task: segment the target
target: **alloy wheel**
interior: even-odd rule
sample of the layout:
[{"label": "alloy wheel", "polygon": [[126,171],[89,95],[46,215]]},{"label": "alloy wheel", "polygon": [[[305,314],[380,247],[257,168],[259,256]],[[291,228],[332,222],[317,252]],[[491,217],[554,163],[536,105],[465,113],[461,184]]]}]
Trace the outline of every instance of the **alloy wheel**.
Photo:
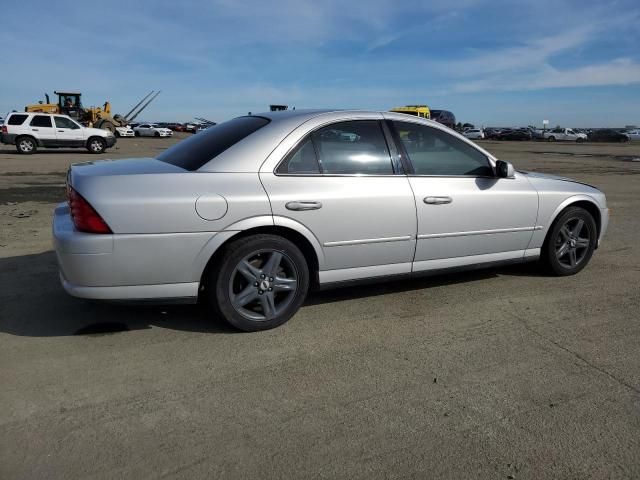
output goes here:
[{"label": "alloy wheel", "polygon": [[33,150],[34,146],[32,141],[28,140],[22,140],[19,142],[19,146],[22,152],[30,152]]},{"label": "alloy wheel", "polygon": [[90,144],[90,148],[95,152],[100,152],[103,150],[103,146],[101,141],[97,140],[93,140]]},{"label": "alloy wheel", "polygon": [[285,252],[267,249],[254,252],[246,256],[237,264],[230,277],[228,287],[231,304],[236,311],[245,318],[255,321],[268,321],[278,316],[293,302],[298,286],[298,273],[294,263]]},{"label": "alloy wheel", "polygon": [[583,219],[574,217],[567,220],[560,230],[555,242],[555,253],[558,261],[564,268],[573,268],[580,264],[585,258],[589,251],[591,236],[589,229]]}]

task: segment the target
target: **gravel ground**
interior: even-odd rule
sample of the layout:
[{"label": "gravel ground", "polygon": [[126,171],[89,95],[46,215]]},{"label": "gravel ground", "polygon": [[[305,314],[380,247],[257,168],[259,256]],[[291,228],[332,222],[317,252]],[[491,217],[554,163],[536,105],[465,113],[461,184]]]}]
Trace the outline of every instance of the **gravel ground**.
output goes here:
[{"label": "gravel ground", "polygon": [[[574,278],[552,278],[541,275],[535,266],[512,267],[316,293],[288,324],[275,330],[252,334],[236,333],[195,306],[127,306],[85,302],[67,296],[59,285],[50,234],[51,210],[64,196],[64,176],[69,163],[100,158],[80,151],[53,150],[21,157],[8,145],[0,149],[0,479],[27,478],[505,478],[528,479],[640,478],[640,244],[640,145],[486,142],[482,145],[518,168],[566,175],[596,185],[607,194],[612,216],[607,237],[587,268]],[[177,139],[123,139],[103,157],[153,156]]]}]

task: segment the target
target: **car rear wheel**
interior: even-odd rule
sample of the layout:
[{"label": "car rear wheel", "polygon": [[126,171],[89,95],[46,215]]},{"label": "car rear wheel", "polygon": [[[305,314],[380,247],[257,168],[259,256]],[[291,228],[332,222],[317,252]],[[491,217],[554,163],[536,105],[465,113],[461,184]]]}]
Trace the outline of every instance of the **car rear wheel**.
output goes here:
[{"label": "car rear wheel", "polygon": [[206,296],[215,312],[233,326],[244,331],[256,331],[274,328],[286,322],[298,311],[305,299],[309,284],[309,273],[306,259],[298,247],[287,239],[274,235],[262,234],[240,239],[228,245],[222,253],[220,263],[211,269]]},{"label": "car rear wheel", "polygon": [[16,142],[16,147],[17,151],[21,154],[34,154],[37,150],[37,143],[34,138],[28,137],[19,137]]},{"label": "car rear wheel", "polygon": [[543,248],[541,259],[548,271],[554,275],[565,276],[576,274],[587,265],[595,249],[597,238],[597,229],[595,221],[590,213],[581,207],[569,207],[556,219],[549,232]]},{"label": "car rear wheel", "polygon": [[556,140],[554,136],[551,136],[546,139],[550,142],[554,142]]},{"label": "car rear wheel", "polygon": [[96,154],[100,154],[104,152],[106,148],[106,142],[101,138],[97,137],[93,137],[89,139],[87,144],[87,148],[90,153]]}]

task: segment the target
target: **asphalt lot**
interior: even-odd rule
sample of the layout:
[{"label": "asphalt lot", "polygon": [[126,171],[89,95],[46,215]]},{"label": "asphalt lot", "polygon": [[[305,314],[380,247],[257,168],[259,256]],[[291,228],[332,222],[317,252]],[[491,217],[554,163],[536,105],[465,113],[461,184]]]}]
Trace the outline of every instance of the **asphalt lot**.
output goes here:
[{"label": "asphalt lot", "polygon": [[83,151],[50,151],[19,157],[11,146],[0,146],[0,478],[470,478],[563,479],[640,478],[640,161],[640,145],[483,142],[484,147],[520,168],[569,176],[598,186],[607,194],[612,217],[605,241],[583,273],[571,278],[548,278],[529,265],[315,293],[287,325],[269,332],[238,334],[193,306],[127,306],[90,303],[68,297],[61,289],[51,248],[50,219],[55,202],[63,200],[64,176],[69,163],[100,158],[153,156],[177,139],[120,139],[117,148],[98,158]]}]

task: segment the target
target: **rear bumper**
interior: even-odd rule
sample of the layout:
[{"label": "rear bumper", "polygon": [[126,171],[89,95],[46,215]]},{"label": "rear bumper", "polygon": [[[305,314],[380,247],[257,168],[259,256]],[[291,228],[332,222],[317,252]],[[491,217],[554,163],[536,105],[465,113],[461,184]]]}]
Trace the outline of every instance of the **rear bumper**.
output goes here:
[{"label": "rear bumper", "polygon": [[197,297],[200,279],[204,266],[197,261],[198,255],[216,232],[209,232],[186,234],[154,234],[136,235],[90,234],[77,231],[71,219],[68,206],[62,203],[55,210],[53,224],[53,239],[63,287],[70,295],[82,298],[105,300],[143,300],[178,299],[194,301]]},{"label": "rear bumper", "polygon": [[15,140],[17,136],[16,134],[15,134],[4,133],[0,134],[0,142],[4,144],[15,145]]},{"label": "rear bumper", "polygon": [[63,287],[67,293],[75,297],[79,298],[99,300],[108,300],[112,301],[119,300],[135,301],[140,300],[157,300],[172,299],[189,300],[196,304],[198,291],[198,282],[170,284],[149,285],[107,286],[96,287],[76,285],[71,283],[60,272],[60,279]]}]

